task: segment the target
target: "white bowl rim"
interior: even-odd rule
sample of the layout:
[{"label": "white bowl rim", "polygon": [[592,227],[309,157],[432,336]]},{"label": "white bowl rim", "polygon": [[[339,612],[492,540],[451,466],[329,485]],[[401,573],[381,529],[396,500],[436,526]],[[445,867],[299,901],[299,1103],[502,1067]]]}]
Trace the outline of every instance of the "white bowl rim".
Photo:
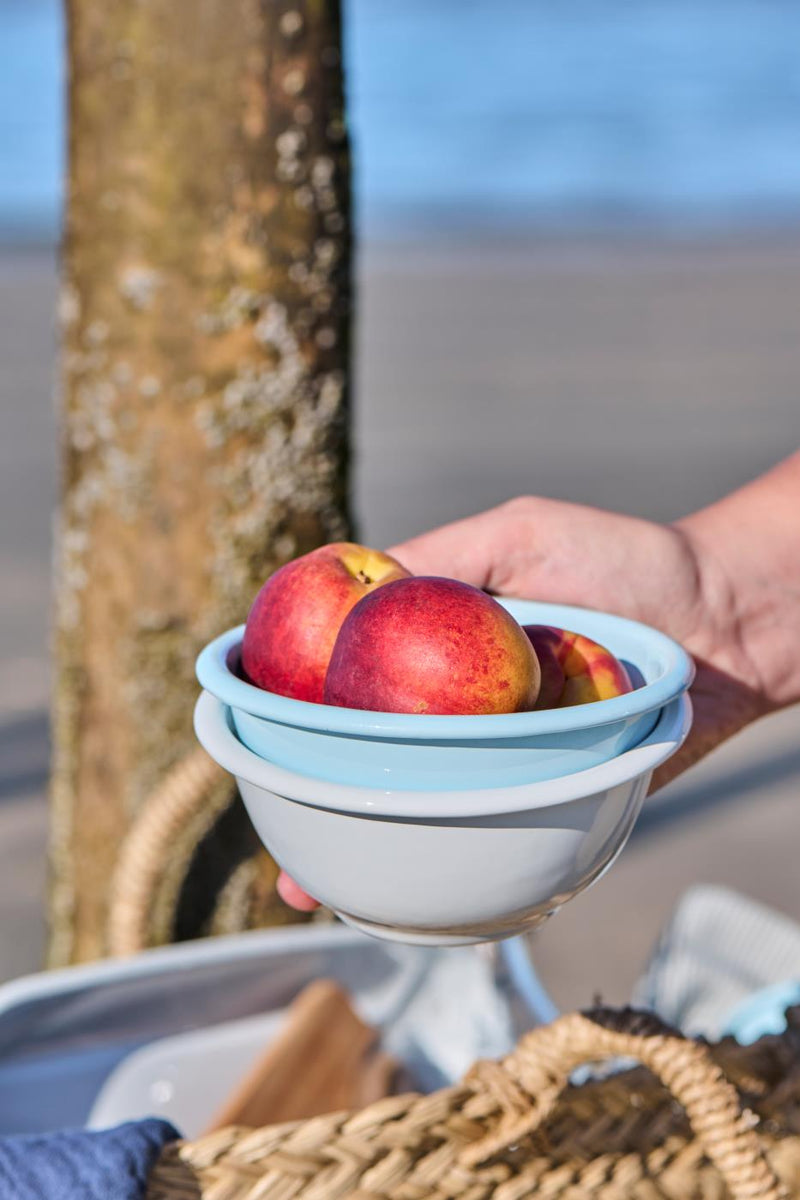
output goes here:
[{"label": "white bowl rim", "polygon": [[261,758],[242,744],[233,731],[229,707],[205,690],[195,706],[194,725],[199,742],[216,762],[239,779],[283,797],[310,806],[371,817],[440,818],[454,819],[545,808],[594,795],[653,771],[680,747],[692,726],[692,704],[686,692],[665,706],[652,733],[638,745],[603,764],[549,780],[489,789],[414,791],[372,788],[335,783],[301,775]]},{"label": "white bowl rim", "polygon": [[228,666],[228,656],[242,641],[245,625],[234,627],[211,641],[198,656],[195,672],[202,687],[229,705],[250,715],[299,728],[356,736],[420,740],[498,740],[575,731],[600,727],[658,710],[690,686],[694,676],[694,662],[681,645],[668,636],[640,622],[584,608],[497,597],[501,603],[524,603],[546,623],[579,628],[586,617],[600,617],[606,624],[641,635],[664,662],[664,671],[659,678],[626,694],[598,702],[561,709],[479,716],[382,713],[307,702],[269,692],[241,679]]}]

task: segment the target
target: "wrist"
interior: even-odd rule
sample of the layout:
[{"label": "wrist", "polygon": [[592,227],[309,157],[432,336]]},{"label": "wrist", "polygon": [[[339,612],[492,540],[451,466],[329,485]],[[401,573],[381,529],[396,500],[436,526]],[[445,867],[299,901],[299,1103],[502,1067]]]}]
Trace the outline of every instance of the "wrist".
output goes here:
[{"label": "wrist", "polygon": [[694,652],[727,677],[748,689],[754,710],[752,719],[800,700],[800,592],[779,568],[780,554],[766,530],[745,528],[735,496],[677,522],[675,527],[687,541],[695,563],[704,617]]}]

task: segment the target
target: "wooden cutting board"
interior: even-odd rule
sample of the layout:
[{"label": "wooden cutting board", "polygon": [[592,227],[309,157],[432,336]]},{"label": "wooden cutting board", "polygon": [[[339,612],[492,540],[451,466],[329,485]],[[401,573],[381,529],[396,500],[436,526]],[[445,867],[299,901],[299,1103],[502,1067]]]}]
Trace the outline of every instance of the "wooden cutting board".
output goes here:
[{"label": "wooden cutting board", "polygon": [[253,1066],[215,1116],[205,1133],[230,1125],[260,1126],[311,1117],[343,1109],[356,1109],[390,1094],[396,1070],[396,1061],[380,1050],[376,1031],[362,1021],[355,1012],[345,991],[331,980],[318,980],[304,989],[289,1008],[286,1025]]}]

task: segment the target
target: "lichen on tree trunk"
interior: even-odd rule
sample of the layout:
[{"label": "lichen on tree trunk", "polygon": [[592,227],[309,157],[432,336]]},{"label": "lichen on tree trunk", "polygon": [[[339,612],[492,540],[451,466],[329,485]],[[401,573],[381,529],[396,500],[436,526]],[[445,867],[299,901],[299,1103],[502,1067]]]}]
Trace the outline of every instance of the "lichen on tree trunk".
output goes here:
[{"label": "lichen on tree trunk", "polygon": [[242,618],[258,585],[280,562],[348,532],[346,496],[350,259],[348,150],[343,108],[338,1],[331,0],[68,0],[70,75],[69,183],[63,273],[62,501],[57,545],[56,654],[51,860],[51,963],[77,961],[103,954],[109,882],[123,834],[145,798],[192,744],[193,659],[204,641]]}]

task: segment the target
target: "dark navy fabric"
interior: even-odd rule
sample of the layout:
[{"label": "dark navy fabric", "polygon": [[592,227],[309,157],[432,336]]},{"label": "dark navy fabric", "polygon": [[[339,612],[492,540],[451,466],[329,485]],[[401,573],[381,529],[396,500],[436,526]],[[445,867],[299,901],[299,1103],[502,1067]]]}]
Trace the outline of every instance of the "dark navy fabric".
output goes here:
[{"label": "dark navy fabric", "polygon": [[158,1118],[126,1123],[104,1131],[69,1130],[57,1133],[0,1137],[0,1200],[144,1200],[148,1176],[166,1143],[180,1136],[171,1124]]}]

